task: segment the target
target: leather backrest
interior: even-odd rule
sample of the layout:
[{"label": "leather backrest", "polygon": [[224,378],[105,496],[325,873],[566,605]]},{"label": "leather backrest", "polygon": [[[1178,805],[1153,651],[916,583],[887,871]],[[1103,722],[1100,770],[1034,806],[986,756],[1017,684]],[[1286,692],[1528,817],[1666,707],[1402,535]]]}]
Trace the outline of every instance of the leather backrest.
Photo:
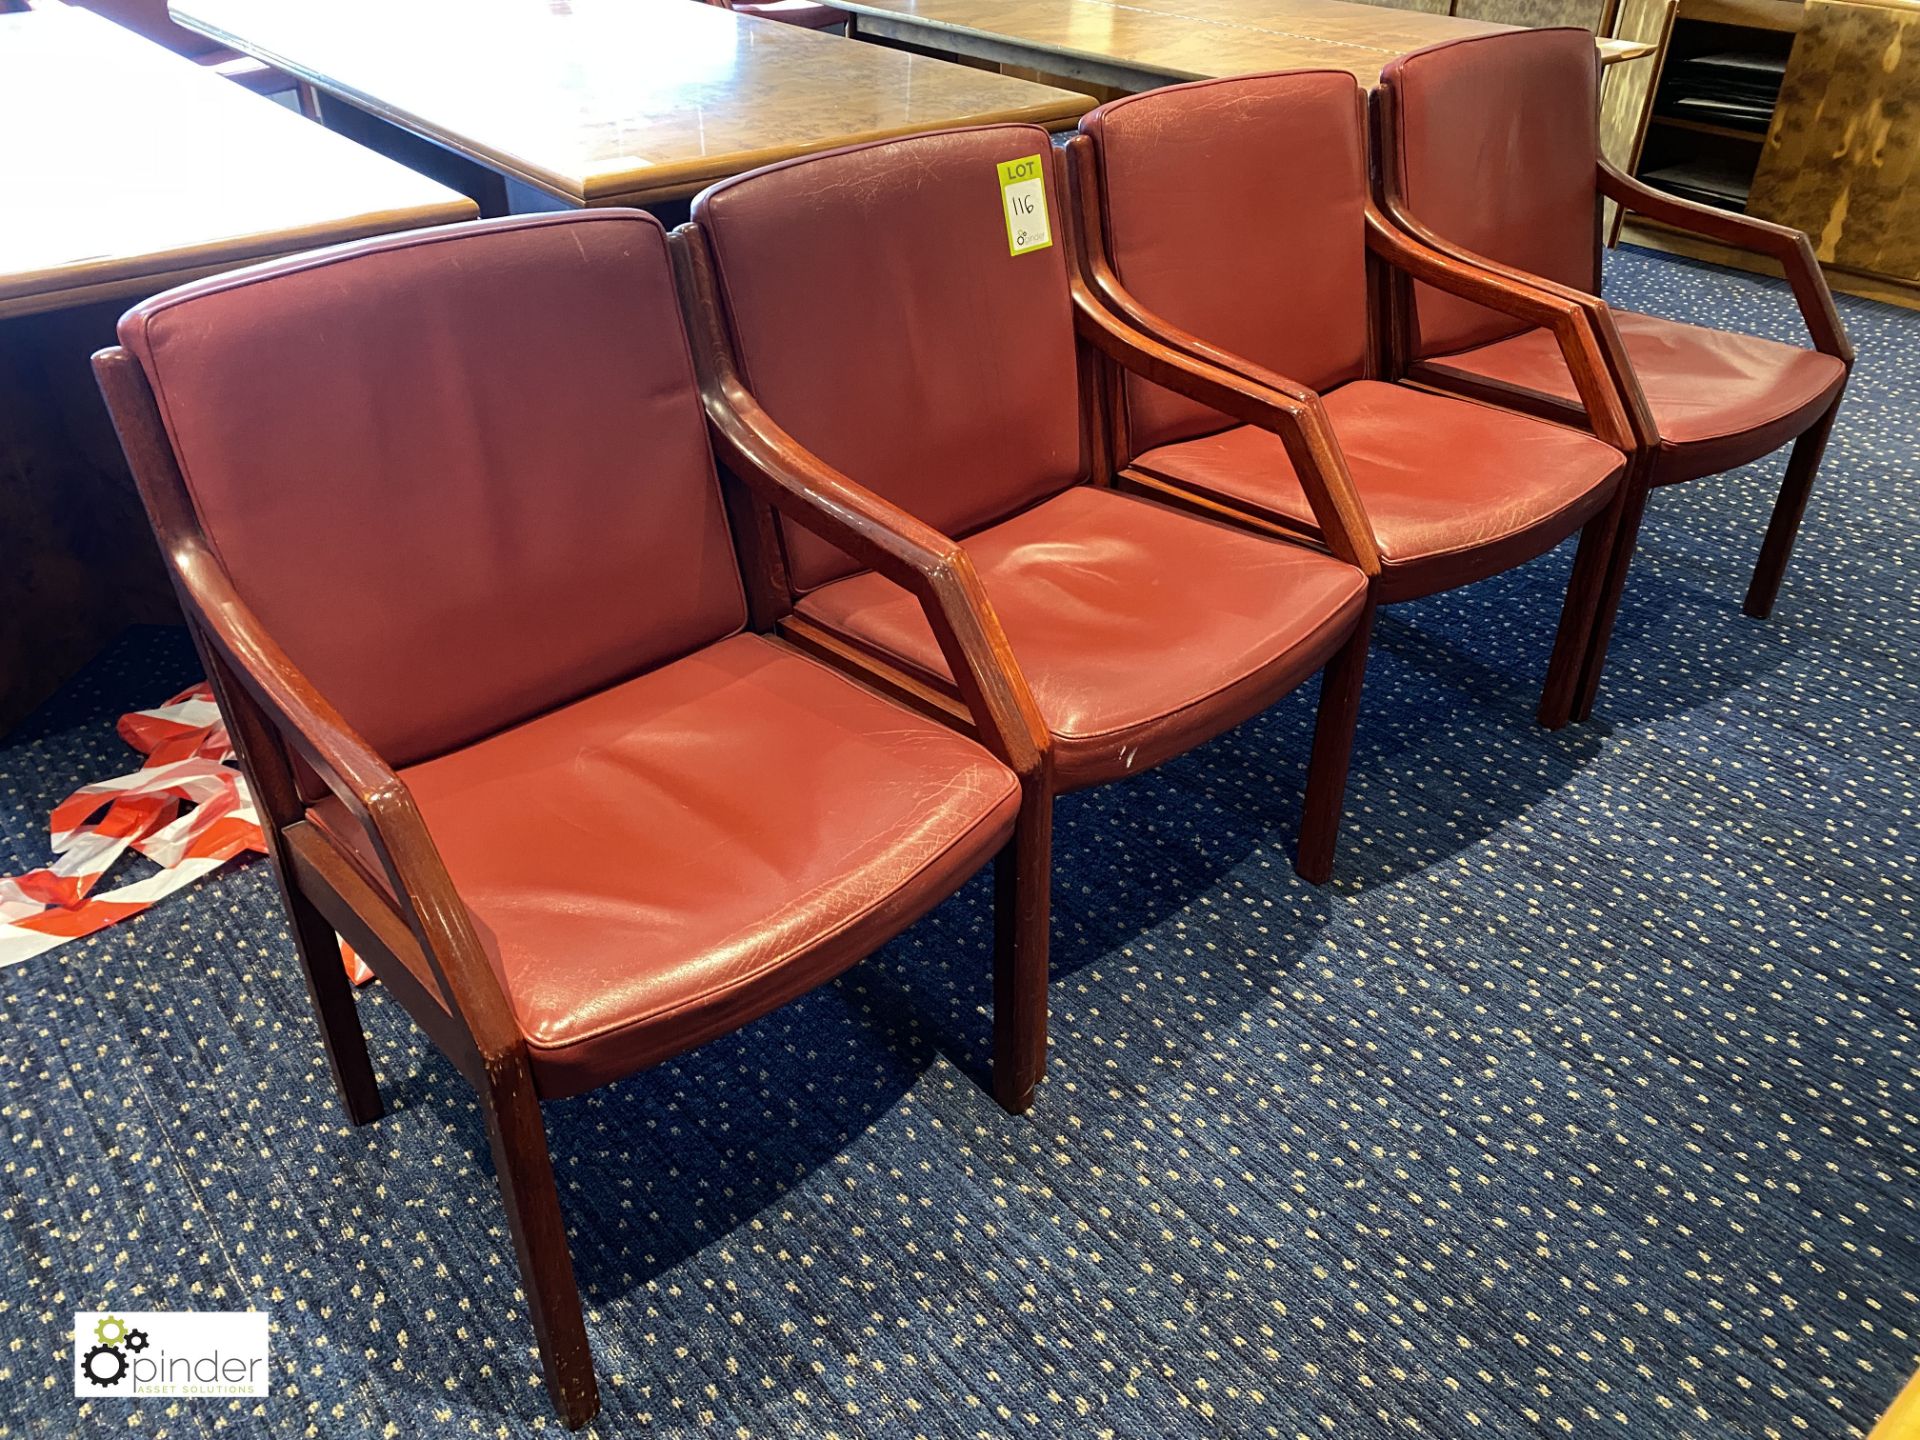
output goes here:
[{"label": "leather backrest", "polygon": [[[1081,122],[1101,158],[1103,219],[1110,257],[1120,281],[1148,310],[1199,338],[1319,389],[1360,377],[1366,363],[1368,316],[1364,216],[1369,184],[1361,95],[1354,77],[1343,71],[1258,75],[1170,87],[1135,95],[1100,107]],[[1135,452],[1233,423],[1209,408],[1129,375],[1126,392],[1131,444]]]},{"label": "leather backrest", "polygon": [[[1583,29],[1562,28],[1507,32],[1443,43],[1394,60],[1381,75],[1395,115],[1381,161],[1393,168],[1410,215],[1452,243],[1508,265],[1590,293],[1597,289],[1596,254],[1598,56],[1592,35]],[[1451,353],[1515,333],[1523,324],[1430,288],[1415,286],[1416,355]]]},{"label": "leather backrest", "polygon": [[[1078,371],[1055,160],[1049,134],[1034,126],[1000,125],[875,143],[798,159],[721,183],[696,198],[692,213],[712,245],[727,317],[745,382],[775,420],[827,463],[947,534],[965,534],[1074,483],[1085,475]],[[1039,155],[1055,234],[1052,246],[1012,255],[998,165]],[[783,525],[783,541],[794,588],[808,590],[855,568],[840,551],[796,527]]]},{"label": "leather backrest", "polygon": [[240,593],[296,665],[386,759],[399,766],[430,757],[624,679],[742,628],[746,611],[660,225],[639,211],[606,211],[433,229],[329,250],[190,285],[142,303],[121,320],[120,338],[146,371],[201,527]]}]

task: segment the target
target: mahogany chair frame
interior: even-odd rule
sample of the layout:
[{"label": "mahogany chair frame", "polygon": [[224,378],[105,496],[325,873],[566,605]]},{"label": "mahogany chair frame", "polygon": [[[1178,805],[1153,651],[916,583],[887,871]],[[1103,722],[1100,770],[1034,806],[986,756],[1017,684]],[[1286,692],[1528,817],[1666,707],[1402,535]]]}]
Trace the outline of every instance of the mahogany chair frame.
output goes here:
[{"label": "mahogany chair frame", "polygon": [[[359,1126],[382,1118],[382,1102],[336,936],[344,937],[473,1088],[483,1115],[552,1403],[568,1429],[582,1428],[597,1414],[599,1397],[529,1049],[470,919],[405,783],[306,679],[241,598],[200,525],[145,373],[128,351],[114,346],[93,357],[96,374],[254,799],[335,1083],[350,1121]],[[1045,1061],[1050,809],[1043,802],[1050,740],[1017,669],[1002,663],[1006,643],[965,557],[905,529],[875,522],[854,497],[809,506],[805,523],[896,577],[919,597],[956,670],[973,734],[1018,775],[1024,797],[1015,836],[995,858],[994,1098],[1013,1114],[1029,1108]],[[752,430],[717,425],[713,438],[726,453],[749,458],[772,491],[829,494],[801,452],[764,448]],[[314,792],[302,766],[343,805],[381,867],[378,874],[306,816]]]},{"label": "mahogany chair frame", "polygon": [[[963,545],[823,463],[782,430],[748,391],[739,373],[708,241],[696,222],[677,228],[670,241],[710,422],[721,439],[726,476],[742,487],[731,494],[737,537],[748,557],[750,604],[761,619],[795,644],[924,712],[973,733],[972,709],[868,649],[853,645],[799,615],[772,518],[775,511],[821,534],[820,517],[844,517],[840,548],[899,583],[909,583],[893,552],[910,545],[978,595],[980,611],[992,624],[990,643],[1009,674],[1018,675],[1017,659],[999,628]],[[1116,481],[1099,358],[1280,436],[1291,446],[1310,444],[1298,404],[1263,381],[1175,349],[1096,302],[1073,264],[1068,275],[1082,380],[1082,423],[1088,467],[1080,482],[1108,486]],[[1322,885],[1331,875],[1372,620],[1370,600],[1353,632],[1324,667],[1295,868],[1306,880]],[[1325,540],[1312,542],[1375,579],[1379,553],[1345,473],[1316,473],[1308,489],[1325,521]],[[1050,770],[1036,781],[1035,814],[1024,823],[1050,830],[1053,787]],[[944,639],[941,647],[966,699],[967,674]],[[1055,216],[1056,235],[1072,229],[1070,214]],[[1045,724],[1034,710],[1031,721],[1044,736]]]},{"label": "mahogany chair frame", "polygon": [[[1320,396],[1313,388],[1213,345],[1152,311],[1122,284],[1106,246],[1100,154],[1090,136],[1076,133],[1064,146],[1073,197],[1073,256],[1081,288],[1099,305],[1169,348],[1254,380],[1284,404],[1287,428],[1277,430],[1310,501],[1319,533],[1328,534],[1329,514],[1318,494],[1351,496],[1352,513],[1364,527],[1364,511]],[[1590,427],[1598,438],[1628,453],[1634,436],[1584,308],[1519,277],[1493,274],[1395,230],[1370,199],[1364,210],[1365,243],[1370,261],[1367,378],[1398,379],[1379,291],[1386,275],[1412,278],[1552,330],[1574,377]],[[1540,725],[1559,729],[1573,717],[1576,689],[1602,597],[1607,564],[1626,501],[1624,488],[1583,527],[1538,710]],[[1271,516],[1251,514],[1138,471],[1122,470],[1127,485],[1232,523],[1312,544],[1320,538]],[[1115,376],[1115,447],[1130,444],[1121,429]],[[1365,99],[1356,91],[1355,106],[1365,135]]]},{"label": "mahogany chair frame", "polygon": [[[1658,426],[1606,302],[1601,297],[1513,268],[1447,240],[1411,213],[1395,167],[1388,162],[1398,125],[1397,100],[1390,85],[1374,90],[1373,127],[1379,207],[1401,232],[1460,263],[1512,283],[1528,285],[1581,308],[1598,342],[1608,378],[1628,419],[1632,437],[1626,499],[1589,652],[1580,679],[1574,717],[1585,720],[1593,708],[1615,619],[1654,477],[1654,462],[1661,443]],[[1849,379],[1856,355],[1810,241],[1805,232],[1666,194],[1621,171],[1595,151],[1594,275],[1601,275],[1605,200],[1614,200],[1622,215],[1637,213],[1686,232],[1778,262],[1815,349],[1841,361]],[[1771,614],[1846,385],[1845,378],[1831,403],[1795,439],[1742,607],[1747,616],[1763,619]],[[1402,285],[1391,299],[1394,362],[1419,381],[1566,424],[1594,428],[1582,415],[1555,398],[1413,360],[1415,336],[1411,289]]]}]

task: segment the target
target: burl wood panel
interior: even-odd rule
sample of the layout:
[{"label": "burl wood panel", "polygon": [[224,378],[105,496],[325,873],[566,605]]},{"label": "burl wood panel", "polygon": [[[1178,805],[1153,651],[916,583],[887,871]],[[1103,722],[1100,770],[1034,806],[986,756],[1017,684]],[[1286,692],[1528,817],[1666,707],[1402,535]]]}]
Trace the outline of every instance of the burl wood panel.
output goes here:
[{"label": "burl wood panel", "polygon": [[[1678,9],[1678,0],[1622,0],[1614,28],[1616,37],[1649,43],[1655,48],[1647,63],[1609,67],[1602,79],[1600,141],[1603,154],[1613,165],[1631,175],[1638,165]],[[1604,232],[1610,244],[1616,239],[1620,218],[1617,203],[1605,200]]]},{"label": "burl wood panel", "polygon": [[1064,127],[1091,106],[1087,96],[682,0],[180,0],[173,13],[183,23],[388,121],[568,204],[648,203],[687,195],[718,179],[808,151],[944,127],[1011,119]]},{"label": "burl wood panel", "polygon": [[1920,279],[1920,61],[1920,5],[1812,2],[1807,5],[1747,207],[1750,214],[1806,230],[1821,261],[1904,280]]},{"label": "burl wood panel", "polygon": [[85,11],[58,6],[0,18],[0,193],[11,198],[0,232],[0,316],[156,291],[178,280],[248,260],[376,233],[471,217],[476,211],[463,197],[342,139],[154,44]]}]

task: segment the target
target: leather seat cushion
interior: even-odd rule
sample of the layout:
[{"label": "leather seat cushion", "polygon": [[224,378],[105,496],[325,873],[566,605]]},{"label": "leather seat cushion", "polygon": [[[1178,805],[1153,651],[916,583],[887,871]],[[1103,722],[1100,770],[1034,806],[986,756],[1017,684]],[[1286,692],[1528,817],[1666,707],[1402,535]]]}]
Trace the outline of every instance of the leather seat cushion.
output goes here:
[{"label": "leather seat cushion", "polygon": [[[1847,377],[1845,366],[1836,358],[1811,349],[1733,332],[1711,329],[1624,310],[1614,310],[1615,322],[1658,426],[1662,442],[1654,483],[1672,483],[1730,469],[1764,456],[1804,430],[1832,401]],[[1571,405],[1578,404],[1571,376],[1549,331],[1533,329],[1501,341],[1430,362],[1434,370],[1458,372],[1480,381],[1546,395]]]},{"label": "leather seat cushion", "polygon": [[[1064,790],[1117,778],[1177,755],[1258,712],[1318,670],[1347,637],[1363,608],[1367,581],[1360,571],[1322,553],[1239,531],[1104,487],[1078,486],[964,540],[1053,738],[1056,785]],[[947,689],[951,675],[916,601],[903,590],[869,571],[832,583],[805,597],[799,614]]]},{"label": "leather seat cushion", "polygon": [[[1010,839],[1021,797],[1015,776],[973,741],[889,702],[765,636],[740,635],[488,739],[402,771],[528,1042],[538,1087],[548,1098],[589,1090],[732,1030],[817,986],[875,949],[956,889]],[[336,801],[315,807],[314,819],[364,858],[370,853]]]},{"label": "leather seat cushion", "polygon": [[[1577,430],[1489,406],[1393,384],[1359,380],[1326,394],[1323,401],[1382,553],[1381,599],[1398,600],[1447,590],[1513,567],[1553,547],[1602,509],[1614,493],[1626,461],[1620,452]],[[1149,451],[1133,467],[1262,518],[1317,534],[1317,523],[1281,440],[1265,431],[1243,426]]]}]

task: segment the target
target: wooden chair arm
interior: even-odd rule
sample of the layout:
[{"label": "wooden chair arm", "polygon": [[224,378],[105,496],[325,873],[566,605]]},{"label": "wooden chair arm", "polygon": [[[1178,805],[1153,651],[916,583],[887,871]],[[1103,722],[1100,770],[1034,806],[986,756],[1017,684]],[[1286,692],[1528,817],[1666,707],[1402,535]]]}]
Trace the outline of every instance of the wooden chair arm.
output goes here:
[{"label": "wooden chair arm", "polygon": [[[1308,392],[1305,401],[1267,381],[1271,374],[1243,359],[1226,355],[1138,308],[1126,317],[1114,313],[1089,287],[1076,283],[1074,291],[1077,331],[1102,354],[1141,378],[1207,405],[1240,422],[1276,435],[1283,442],[1331,554],[1376,578],[1382,563],[1371,528],[1318,395]],[[1200,357],[1204,351],[1223,355],[1225,365]]]},{"label": "wooden chair arm", "polygon": [[442,1006],[466,1023],[484,1057],[508,1055],[524,1044],[502,990],[407,786],[319,693],[263,629],[203,542],[180,540],[170,557],[183,594],[199,621],[203,639],[217,650],[231,674],[295,751],[307,762],[364,832],[438,985]]},{"label": "wooden chair arm", "polygon": [[[1603,301],[1559,287],[1549,288],[1502,267],[1475,263],[1469,252],[1431,245],[1393,224],[1370,203],[1365,214],[1368,249],[1410,277],[1438,289],[1553,332],[1595,436],[1629,454],[1658,439],[1648,412],[1643,437],[1617,372],[1626,359]],[[1616,343],[1617,355],[1610,355],[1598,332],[1604,326]]]},{"label": "wooden chair arm", "polygon": [[1317,391],[1211,344],[1151,311],[1121,283],[1106,251],[1096,157],[1090,139],[1079,134],[1064,145],[1072,200],[1062,221],[1069,234],[1070,275],[1079,334],[1103,354],[1127,370],[1280,438],[1330,552],[1372,577],[1379,575],[1380,558],[1373,531]]},{"label": "wooden chair arm", "polygon": [[1647,186],[1601,158],[1597,163],[1599,190],[1625,209],[1735,248],[1767,256],[1781,264],[1815,348],[1851,366],[1855,353],[1807,234],[1799,230],[1687,200]]},{"label": "wooden chair arm", "polygon": [[505,997],[408,788],[321,694],[263,628],[202,536],[151,390],[139,366],[127,352],[115,346],[94,356],[94,369],[145,503],[152,517],[180,598],[200,638],[288,747],[305,760],[361,827],[382,866],[399,911],[430,967],[442,1007],[464,1024],[487,1063],[517,1055],[525,1046]]},{"label": "wooden chair arm", "polygon": [[1040,775],[1050,750],[1050,735],[970,557],[959,543],[830,467],[789,435],[746,388],[731,353],[706,240],[691,222],[673,233],[670,246],[709,427],[723,462],[754,493],[785,516],[914,595],[920,603],[983,742],[1024,779]]}]

